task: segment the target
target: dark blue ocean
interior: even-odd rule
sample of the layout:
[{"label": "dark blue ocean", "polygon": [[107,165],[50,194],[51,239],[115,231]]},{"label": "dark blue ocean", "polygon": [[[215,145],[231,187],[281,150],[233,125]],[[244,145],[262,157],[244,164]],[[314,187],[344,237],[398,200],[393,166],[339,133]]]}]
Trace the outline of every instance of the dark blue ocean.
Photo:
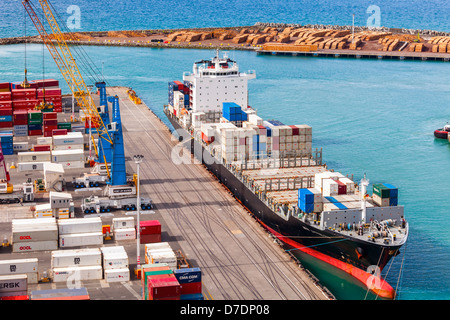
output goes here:
[{"label": "dark blue ocean", "polygon": [[[329,167],[346,174],[353,174],[357,182],[366,173],[371,183],[390,183],[399,187],[399,203],[405,206],[405,214],[410,224],[409,241],[400,254],[384,271],[389,283],[398,290],[398,300],[450,299],[450,235],[449,192],[450,170],[450,143],[433,138],[433,131],[450,120],[450,62],[441,62],[368,60],[259,56],[252,52],[230,51],[229,57],[239,62],[242,70],[256,70],[257,78],[249,82],[249,101],[263,118],[277,119],[287,124],[310,124],[313,129],[313,147],[323,148],[324,159]],[[309,23],[350,25],[353,12],[356,25],[364,26],[371,14],[366,11],[371,4],[380,7],[381,26],[450,31],[450,7],[448,1],[362,1],[276,1],[225,1],[185,0],[171,1],[109,1],[63,0],[53,2],[63,21],[72,16],[65,11],[71,5],[78,5],[81,15],[79,31],[249,25],[259,22]],[[84,47],[85,51],[104,75],[109,85],[124,85],[132,87],[159,116],[164,119],[162,107],[167,101],[167,81],[181,79],[183,71],[190,71],[194,61],[214,56],[213,50],[162,49],[105,47]],[[340,272],[307,257],[302,257],[302,262],[340,299],[366,299],[366,290]],[[42,78],[43,52],[45,59],[45,76],[58,79],[67,94],[69,89],[45,48],[40,45],[27,45],[27,62],[29,79]],[[0,81],[17,81],[23,78],[24,45],[0,46]],[[20,1],[0,1],[0,37],[24,35],[24,12]],[[28,18],[26,34],[36,34]],[[86,78],[88,84],[94,80]]]}]

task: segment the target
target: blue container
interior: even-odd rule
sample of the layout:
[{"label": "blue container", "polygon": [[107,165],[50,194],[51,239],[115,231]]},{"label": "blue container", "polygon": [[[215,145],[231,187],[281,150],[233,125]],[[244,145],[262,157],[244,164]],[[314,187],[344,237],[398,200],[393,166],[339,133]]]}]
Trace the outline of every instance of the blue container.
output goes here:
[{"label": "blue container", "polygon": [[195,294],[188,294],[180,295],[180,300],[204,300],[203,294],[201,293],[197,293]]},{"label": "blue container", "polygon": [[300,201],[299,200],[298,205],[299,209],[306,213],[312,213],[314,209],[314,203],[307,203]]},{"label": "blue container", "polygon": [[0,117],[0,122],[11,122],[13,121],[13,117],[10,115],[3,115],[1,116]]},{"label": "blue container", "polygon": [[390,198],[397,198],[398,196],[398,188],[397,188],[394,186],[390,184],[384,183],[383,185],[389,189],[390,190],[389,192]]},{"label": "blue container", "polygon": [[269,122],[269,123],[275,126],[285,125],[283,123],[277,120],[271,120],[267,122]]},{"label": "blue container", "polygon": [[13,147],[13,142],[3,142],[2,140],[1,145],[2,149],[14,148]]},{"label": "blue container", "polygon": [[389,201],[389,206],[397,206],[398,204],[398,198],[396,197],[394,198],[390,198]]},{"label": "blue container", "polygon": [[12,148],[3,148],[2,146],[2,151],[4,155],[10,155],[14,154],[14,152]]},{"label": "blue container", "polygon": [[267,135],[267,137],[271,137],[272,136],[271,133],[271,128],[270,127],[266,127]]},{"label": "blue container", "polygon": [[298,189],[298,200],[299,202],[303,202],[309,204],[313,204],[314,202],[314,195],[311,191],[306,188],[300,188],[302,189]]},{"label": "blue container", "polygon": [[240,121],[247,121],[248,120],[248,116],[247,113],[246,113],[242,111],[241,114],[242,120]]},{"label": "blue container", "polygon": [[201,277],[201,272],[200,268],[184,268],[182,269],[178,269],[174,270],[174,274],[180,284],[187,283],[201,282],[202,278]]},{"label": "blue container", "polygon": [[28,126],[28,130],[42,130],[42,124],[29,124]]}]

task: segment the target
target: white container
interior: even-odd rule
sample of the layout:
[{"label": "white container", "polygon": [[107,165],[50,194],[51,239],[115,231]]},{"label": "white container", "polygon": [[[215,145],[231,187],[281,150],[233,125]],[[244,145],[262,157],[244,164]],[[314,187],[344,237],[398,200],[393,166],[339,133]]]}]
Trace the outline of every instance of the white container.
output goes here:
[{"label": "white container", "polygon": [[308,188],[308,190],[314,194],[314,203],[318,203],[322,202],[322,194],[320,190],[316,188]]},{"label": "white container", "polygon": [[49,240],[45,241],[39,241],[21,242],[13,243],[12,250],[13,253],[22,252],[46,251],[56,250],[58,247],[58,241],[56,240]]},{"label": "white container", "polygon": [[94,280],[98,280],[102,279],[102,267],[97,265],[93,266],[85,266],[73,267],[53,268],[52,271],[53,278],[53,282],[66,282],[71,280],[73,281]]},{"label": "white container", "polygon": [[53,150],[59,151],[60,150],[65,150],[80,149],[84,150],[84,145],[82,144],[66,144],[64,145],[55,145],[53,148]]},{"label": "white container", "polygon": [[27,151],[31,148],[29,148],[29,143],[27,142],[13,142],[13,150],[16,151]]},{"label": "white container", "polygon": [[12,227],[28,226],[41,225],[51,225],[56,224],[56,219],[54,218],[47,218],[45,219],[38,219],[40,220],[32,219],[13,219],[11,223]]},{"label": "white container", "polygon": [[103,255],[110,253],[115,253],[126,252],[123,246],[113,246],[109,247],[101,247],[100,249]]},{"label": "white container", "polygon": [[343,178],[339,178],[339,182],[340,181],[346,185],[347,190],[347,194],[350,194],[355,192],[355,185],[353,181],[350,179],[345,177]]},{"label": "white container", "polygon": [[114,239],[119,241],[124,240],[131,240],[136,239],[136,232],[135,228],[123,228],[119,229],[116,229],[114,232]]},{"label": "white container", "polygon": [[73,149],[71,150],[53,150],[51,153],[51,161],[54,162],[58,163],[71,162],[75,162],[84,161],[84,150],[82,149]]},{"label": "white container", "polygon": [[20,259],[4,260],[0,260],[0,275],[13,274],[22,274],[29,273],[38,272],[38,258],[30,258],[28,259]]},{"label": "white container", "polygon": [[[78,233],[59,235],[59,244],[60,248],[73,247],[92,245],[99,245],[103,244],[103,236],[102,232],[95,232],[91,233]],[[61,220],[64,221],[71,221],[70,220]]]},{"label": "white container", "polygon": [[322,190],[323,196],[328,196],[337,195],[338,193],[338,183],[334,180],[330,178],[326,179],[323,179],[322,181],[323,185],[322,186]]},{"label": "white container", "polygon": [[37,140],[37,145],[52,145],[52,137],[38,137]]},{"label": "white container", "polygon": [[79,132],[75,133],[66,135],[61,135],[53,136],[53,144],[54,146],[61,145],[83,145],[84,143],[84,139],[83,135]]},{"label": "white container", "polygon": [[44,169],[44,164],[47,163],[51,163],[49,162],[19,162],[18,165],[18,170],[19,172],[34,171],[43,171]]},{"label": "white container", "polygon": [[92,248],[88,249],[64,250],[59,250],[51,252],[51,268],[65,267],[86,266],[101,265],[102,259],[102,255],[100,249],[96,248]]},{"label": "white container", "polygon": [[61,164],[65,170],[74,169],[81,169],[85,167],[84,161],[68,161],[64,162],[58,162]]},{"label": "white container", "polygon": [[18,155],[18,161],[19,163],[26,162],[50,162],[51,160],[51,152],[49,151],[41,151],[37,152],[19,152]]},{"label": "white container", "polygon": [[126,228],[134,228],[135,226],[134,217],[121,217],[119,218],[113,218],[112,221],[113,230],[117,229]]},{"label": "white container", "polygon": [[120,282],[129,281],[130,279],[130,272],[128,268],[122,268],[118,269],[108,269],[104,270],[104,276],[105,280],[109,283],[114,282]]},{"label": "white container", "polygon": [[13,275],[0,275],[0,294],[7,293],[9,293],[9,295],[16,295],[17,294],[12,294],[12,292],[24,291],[26,292],[28,287],[27,285],[28,283],[26,274],[17,274]]},{"label": "white container", "polygon": [[108,269],[123,268],[127,268],[129,267],[129,263],[128,256],[125,252],[117,252],[113,253],[108,253],[103,255],[103,267],[106,271]]},{"label": "white container", "polygon": [[61,235],[77,233],[83,233],[102,232],[102,221],[100,217],[92,217],[90,218],[83,218],[66,220],[62,221],[58,221],[58,226],[59,234]]},{"label": "white container", "polygon": [[17,226],[13,227],[12,232],[12,242],[15,243],[23,242],[40,241],[56,241],[58,237],[58,232],[56,224],[54,225],[46,225],[24,226]]}]

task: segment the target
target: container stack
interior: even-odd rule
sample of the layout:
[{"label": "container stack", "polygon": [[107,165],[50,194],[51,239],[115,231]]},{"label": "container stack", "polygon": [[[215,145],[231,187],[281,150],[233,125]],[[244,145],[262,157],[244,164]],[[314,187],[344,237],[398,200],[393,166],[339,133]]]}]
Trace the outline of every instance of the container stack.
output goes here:
[{"label": "container stack", "polygon": [[91,248],[87,249],[63,250],[51,251],[51,271],[53,282],[65,282],[76,273],[77,276],[77,280],[93,280],[102,279],[102,255],[100,249],[96,248]]},{"label": "container stack", "polygon": [[14,128],[13,126],[14,135],[18,137],[21,136],[28,136],[28,111],[26,110],[14,110],[13,113],[13,118]]},{"label": "container stack", "polygon": [[149,220],[145,221],[140,221],[140,242],[141,244],[152,243],[157,243],[161,242],[161,225],[159,221],[157,220]]},{"label": "container stack", "polygon": [[0,138],[2,151],[4,155],[11,155],[14,153],[13,140],[13,132],[11,131],[3,131],[5,132],[0,132]]},{"label": "container stack", "polygon": [[38,258],[29,258],[27,259],[0,260],[0,275],[4,276],[23,275],[27,275],[27,284],[38,284]]},{"label": "container stack", "polygon": [[322,194],[319,189],[313,188],[303,188],[298,190],[298,205],[299,209],[306,213],[318,213],[323,211],[323,203]]},{"label": "container stack", "polygon": [[37,89],[37,97],[38,103],[39,103],[43,102],[45,97],[45,102],[53,106],[52,111],[55,112],[62,112],[62,100],[61,89],[59,88],[52,88],[48,87],[50,88],[41,88]]},{"label": "container stack", "polygon": [[52,162],[61,164],[65,170],[69,169],[84,168],[84,149],[69,149],[67,150],[53,150],[51,153],[51,158]]},{"label": "container stack", "polygon": [[247,121],[247,113],[243,112],[241,106],[233,102],[223,102],[222,107],[222,117],[231,122],[240,122]]},{"label": "container stack", "polygon": [[102,222],[100,217],[91,217],[93,218],[72,219],[68,219],[58,220],[59,240],[59,248],[74,247],[84,246],[91,245],[99,245],[103,244]]},{"label": "container stack", "polygon": [[43,122],[42,116],[42,112],[37,110],[29,110],[28,113],[28,135],[30,136],[34,136],[41,135],[43,134],[42,129],[42,120]]},{"label": "container stack", "polygon": [[12,219],[12,252],[30,252],[39,251],[56,250],[58,247],[58,231],[55,218],[43,218],[41,219]]},{"label": "container stack", "polygon": [[147,264],[142,266],[141,271],[141,276],[142,294],[143,300],[180,300],[181,287],[172,270],[166,263],[158,263],[156,264]]},{"label": "container stack", "polygon": [[66,134],[59,134],[64,132],[59,130],[65,130],[63,129],[58,129],[54,135],[53,133],[53,150],[59,150],[84,149],[84,137],[82,133],[80,132],[66,132]]},{"label": "container stack", "polygon": [[[1,105],[0,103],[0,128],[12,128],[13,126],[13,112],[12,108],[5,105],[5,107],[2,107],[2,103]],[[0,100],[1,98],[1,92],[0,94]]]},{"label": "container stack", "polygon": [[148,264],[152,264],[165,263],[173,270],[177,269],[177,258],[174,252],[170,246],[168,242],[162,242],[158,243],[145,244],[145,262]]},{"label": "container stack", "polygon": [[18,152],[18,172],[31,171],[42,171],[45,162],[51,162],[51,152],[47,151],[40,151],[38,152]]},{"label": "container stack", "polygon": [[12,275],[0,275],[0,300],[29,300],[27,291],[28,289],[27,274],[14,274]]},{"label": "container stack", "polygon": [[204,300],[202,293],[201,271],[200,268],[184,268],[180,269],[174,270],[174,274],[176,278],[180,285],[180,300]]},{"label": "container stack", "polygon": [[43,113],[43,133],[44,137],[50,137],[53,135],[53,131],[58,129],[57,113],[55,112],[47,112]]},{"label": "container stack", "polygon": [[135,227],[134,218],[132,217],[123,217],[119,218],[113,218],[112,221],[112,230],[114,237],[114,239],[118,241],[127,240],[132,240],[136,239],[136,231]]},{"label": "container stack", "polygon": [[35,87],[31,81],[30,83],[31,87],[26,89],[18,88],[16,84],[12,83],[11,86],[11,94],[13,110],[34,110],[35,106],[39,104],[38,100],[36,98],[36,85]]},{"label": "container stack", "polygon": [[130,280],[130,276],[129,263],[128,256],[123,246],[116,246],[112,247],[101,247],[102,254],[102,258],[104,274],[104,279],[108,282],[122,282]]},{"label": "container stack", "polygon": [[375,203],[379,206],[397,206],[398,204],[398,189],[394,186],[390,184],[374,184],[373,187],[373,194],[372,198]]}]

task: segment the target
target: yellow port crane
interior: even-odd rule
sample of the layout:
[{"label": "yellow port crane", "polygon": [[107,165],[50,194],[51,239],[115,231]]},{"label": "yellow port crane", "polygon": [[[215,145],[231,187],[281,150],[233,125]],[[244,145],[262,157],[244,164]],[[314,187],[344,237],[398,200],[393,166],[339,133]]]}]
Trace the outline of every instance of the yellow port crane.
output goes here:
[{"label": "yellow port crane", "polygon": [[[48,49],[66,82],[73,93],[78,105],[82,108],[83,112],[90,118],[92,125],[97,131],[99,135],[99,139],[113,145],[113,141],[109,133],[107,128],[103,122],[89,90],[82,76],[62,33],[57,21],[47,0],[38,0],[47,21],[52,31],[52,36],[48,34],[33,7],[31,0],[23,0],[22,3],[36,28],[42,40]],[[105,155],[103,160],[106,166],[108,178],[110,178],[110,174]],[[96,151],[98,150],[92,137],[93,144]]]}]

